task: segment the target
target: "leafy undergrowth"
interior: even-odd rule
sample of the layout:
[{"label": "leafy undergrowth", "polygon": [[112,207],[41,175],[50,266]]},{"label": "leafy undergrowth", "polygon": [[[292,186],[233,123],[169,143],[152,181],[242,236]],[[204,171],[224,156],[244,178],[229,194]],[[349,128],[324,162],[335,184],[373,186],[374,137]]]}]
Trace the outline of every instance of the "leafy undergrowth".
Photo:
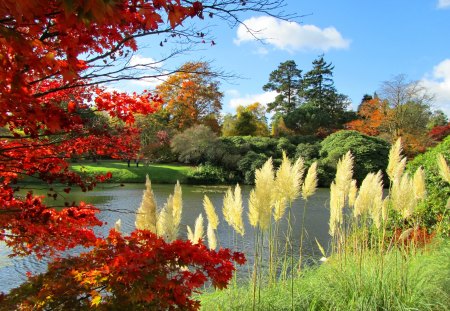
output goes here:
[{"label": "leafy undergrowth", "polygon": [[[448,260],[450,253],[450,241],[447,239],[428,245],[426,250],[418,250],[413,254],[405,255],[404,251],[392,251],[382,256],[368,251],[361,256],[357,255],[349,255],[345,258],[333,257],[318,267],[303,270],[301,274],[294,279],[294,299],[293,306],[294,310],[449,310],[450,302],[450,264]],[[251,283],[243,286],[236,286],[224,291],[218,291],[206,293],[200,296],[202,310],[292,310],[291,299],[291,283],[289,279],[285,282],[279,282],[272,286],[262,286],[261,291],[255,293],[255,305],[253,309],[253,291]]]},{"label": "leafy undergrowth", "polygon": [[75,163],[71,165],[71,169],[77,172],[82,172],[88,174],[105,174],[111,171],[112,177],[109,182],[132,183],[144,183],[147,174],[149,175],[154,183],[167,183],[174,184],[178,180],[183,183],[187,178],[188,174],[192,169],[192,167],[188,166],[172,164],[160,164],[144,165],[140,163],[138,168],[132,161],[129,168],[126,162],[116,161],[107,161],[91,162],[85,162]]}]

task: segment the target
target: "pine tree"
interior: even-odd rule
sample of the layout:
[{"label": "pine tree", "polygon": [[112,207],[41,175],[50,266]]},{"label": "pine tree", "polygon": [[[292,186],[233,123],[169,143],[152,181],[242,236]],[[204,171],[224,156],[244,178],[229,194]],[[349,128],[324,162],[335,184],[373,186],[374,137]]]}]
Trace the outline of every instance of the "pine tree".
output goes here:
[{"label": "pine tree", "polygon": [[294,60],[288,60],[280,64],[276,70],[272,71],[269,77],[269,82],[263,86],[263,91],[275,91],[279,94],[276,97],[274,102],[268,104],[268,111],[274,111],[283,115],[292,112],[298,105],[300,101],[299,91],[301,87],[302,81],[301,75],[302,71],[298,69]]}]

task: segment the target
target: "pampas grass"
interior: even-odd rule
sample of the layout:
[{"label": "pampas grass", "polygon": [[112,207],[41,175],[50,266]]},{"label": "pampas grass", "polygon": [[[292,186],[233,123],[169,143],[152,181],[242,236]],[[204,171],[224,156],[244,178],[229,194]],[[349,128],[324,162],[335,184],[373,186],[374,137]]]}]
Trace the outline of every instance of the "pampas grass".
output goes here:
[{"label": "pampas grass", "polygon": [[224,217],[226,221],[236,232],[242,236],[245,234],[245,229],[242,216],[243,212],[243,206],[241,189],[238,183],[235,188],[234,194],[230,187],[226,193],[224,198],[223,205],[223,209],[222,209]]},{"label": "pampas grass", "polygon": [[211,223],[208,223],[207,229],[207,233],[208,245],[210,249],[215,250],[217,247],[217,240],[214,228],[212,227]]},{"label": "pampas grass", "polygon": [[401,155],[402,151],[402,147],[401,138],[398,138],[396,142],[392,147],[389,152],[388,165],[386,171],[387,174],[392,182],[401,177],[404,171],[404,170],[406,163],[406,158]]},{"label": "pampas grass", "polygon": [[317,176],[317,161],[312,164],[308,170],[305,180],[302,186],[302,197],[305,201],[309,199],[308,198],[314,194],[317,188],[318,181]]},{"label": "pampas grass", "polygon": [[195,222],[194,231],[188,226],[187,227],[187,238],[194,244],[198,244],[200,239],[202,241],[204,234],[203,217],[204,216],[200,213]]},{"label": "pampas grass", "polygon": [[146,175],[146,184],[145,182],[146,189],[144,190],[141,204],[136,214],[136,218],[135,225],[137,229],[146,230],[156,233],[157,231],[156,227],[157,221],[157,206],[153,191],[151,187],[151,183],[150,179],[148,175]]},{"label": "pampas grass", "polygon": [[443,179],[449,183],[450,183],[450,168],[447,163],[443,155],[438,153],[437,162],[439,170],[439,173]]},{"label": "pampas grass", "polygon": [[216,214],[214,206],[211,201],[207,195],[205,195],[203,201],[203,205],[205,212],[207,216],[208,222],[212,228],[212,229],[217,230],[219,223],[218,215]]},{"label": "pampas grass", "polygon": [[272,158],[266,161],[262,168],[255,171],[255,188],[250,192],[249,207],[249,215],[248,213],[250,224],[254,227],[258,226],[262,230],[267,230],[270,224],[273,205],[273,196],[272,192],[274,188],[274,176]]}]

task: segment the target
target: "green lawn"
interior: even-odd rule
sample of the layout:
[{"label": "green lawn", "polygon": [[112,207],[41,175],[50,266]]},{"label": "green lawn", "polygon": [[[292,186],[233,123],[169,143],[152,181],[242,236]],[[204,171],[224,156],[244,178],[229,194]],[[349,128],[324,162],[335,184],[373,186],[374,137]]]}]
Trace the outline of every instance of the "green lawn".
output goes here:
[{"label": "green lawn", "polygon": [[178,180],[183,183],[186,180],[188,172],[194,167],[176,164],[157,164],[147,165],[139,164],[139,168],[133,163],[131,163],[129,168],[125,162],[110,160],[102,160],[95,163],[91,161],[84,161],[72,164],[71,167],[74,171],[89,174],[106,174],[107,172],[111,172],[113,177],[112,176],[111,182],[129,183],[141,183],[145,182],[145,176],[148,174],[153,183],[174,183]]}]

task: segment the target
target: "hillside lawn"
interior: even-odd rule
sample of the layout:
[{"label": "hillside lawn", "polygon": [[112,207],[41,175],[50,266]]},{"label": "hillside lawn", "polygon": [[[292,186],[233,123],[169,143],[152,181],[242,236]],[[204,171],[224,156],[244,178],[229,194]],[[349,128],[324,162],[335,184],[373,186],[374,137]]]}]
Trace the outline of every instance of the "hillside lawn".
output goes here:
[{"label": "hillside lawn", "polygon": [[87,175],[112,173],[112,177],[108,182],[125,183],[144,183],[146,174],[148,174],[153,183],[168,183],[173,184],[178,180],[182,183],[186,180],[189,172],[196,167],[177,164],[155,164],[145,165],[139,162],[139,167],[136,167],[135,163],[131,162],[129,168],[126,162],[115,160],[98,160],[97,162],[89,161],[80,161],[71,165],[71,169],[78,173],[87,174]]}]

